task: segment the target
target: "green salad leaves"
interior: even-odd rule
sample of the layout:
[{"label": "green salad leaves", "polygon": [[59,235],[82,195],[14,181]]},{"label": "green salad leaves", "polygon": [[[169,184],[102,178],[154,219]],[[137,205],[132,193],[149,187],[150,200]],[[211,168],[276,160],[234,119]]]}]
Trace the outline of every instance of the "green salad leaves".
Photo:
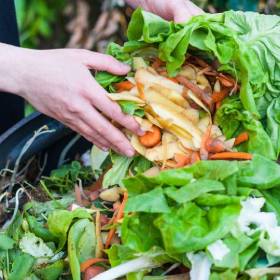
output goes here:
[{"label": "green salad leaves", "polygon": [[[122,241],[122,245],[112,246],[108,253],[112,265],[118,265],[131,259],[148,254],[154,250],[163,250],[168,258],[163,262],[174,262],[178,261],[190,267],[186,257],[190,260],[199,256],[195,252],[202,252],[210,263],[212,273],[210,278],[219,279],[217,275],[232,273],[235,280],[236,274],[254,266],[259,262],[263,262],[263,252],[259,246],[265,229],[269,233],[278,230],[276,219],[280,218],[279,211],[280,201],[272,198],[270,194],[279,193],[280,181],[280,167],[277,163],[256,154],[252,161],[245,162],[227,161],[201,161],[189,167],[164,171],[153,177],[147,177],[141,174],[126,179],[122,182],[128,191],[129,198],[125,211],[127,213],[120,227],[120,234]],[[268,212],[260,212],[264,202]],[[269,250],[266,257],[271,259]],[[262,228],[261,224],[267,224],[266,228]],[[256,222],[261,217],[260,225]],[[255,198],[250,197],[254,192]],[[266,203],[263,197],[268,198]],[[278,210],[271,213],[272,209]],[[263,249],[268,250],[269,246]],[[177,177],[177,181],[172,179]]]}]

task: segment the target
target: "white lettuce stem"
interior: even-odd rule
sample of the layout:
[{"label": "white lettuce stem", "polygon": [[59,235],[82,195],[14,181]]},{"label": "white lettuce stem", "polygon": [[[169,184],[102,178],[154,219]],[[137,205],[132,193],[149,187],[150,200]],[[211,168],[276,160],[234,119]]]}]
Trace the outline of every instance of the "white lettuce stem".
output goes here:
[{"label": "white lettuce stem", "polygon": [[112,280],[126,275],[129,273],[136,272],[145,269],[153,268],[158,266],[151,258],[144,256],[135,259],[127,262],[112,268],[90,279],[91,280]]}]

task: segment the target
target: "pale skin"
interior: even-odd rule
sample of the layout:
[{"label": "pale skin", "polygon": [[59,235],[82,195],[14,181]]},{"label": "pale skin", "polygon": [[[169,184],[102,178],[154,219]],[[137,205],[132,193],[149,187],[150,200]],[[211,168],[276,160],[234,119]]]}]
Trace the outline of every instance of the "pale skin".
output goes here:
[{"label": "pale skin", "polygon": [[[22,97],[32,104],[37,110],[63,123],[103,150],[111,148],[118,152],[127,156],[134,156],[134,150],[123,133],[113,125],[107,118],[111,119],[139,136],[143,134],[138,124],[133,117],[123,114],[119,106],[106,97],[106,92],[94,79],[89,70],[103,70],[118,75],[128,74],[130,67],[119,62],[111,56],[80,49],[31,50],[12,46],[0,43],[0,91],[13,93]],[[192,16],[204,12],[188,0],[127,0],[126,2],[133,7],[141,6],[146,10],[157,14],[166,19],[181,22],[188,20]]]}]

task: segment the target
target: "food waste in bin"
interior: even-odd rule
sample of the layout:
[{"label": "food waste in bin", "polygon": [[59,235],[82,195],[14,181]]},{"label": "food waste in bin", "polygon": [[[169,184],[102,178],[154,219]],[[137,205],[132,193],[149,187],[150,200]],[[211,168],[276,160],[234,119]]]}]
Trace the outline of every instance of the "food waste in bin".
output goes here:
[{"label": "food waste in bin", "polygon": [[128,28],[128,40],[122,47],[112,42],[108,47],[108,53],[133,67],[127,76],[116,76],[103,72],[97,73],[96,78],[108,92],[108,97],[119,104],[123,112],[134,116],[145,134],[140,137],[124,131],[137,153],[131,158],[121,156],[113,151],[105,152],[93,147],[90,151],[53,171],[48,177],[40,176],[38,186],[33,186],[26,177],[13,175],[13,170],[3,170],[1,202],[0,268],[3,279],[92,279],[99,280],[122,279],[142,279],[147,280],[170,279],[212,280],[219,279],[272,279],[280,274],[280,190],[280,167],[277,161],[280,149],[280,125],[279,120],[280,98],[279,43],[280,17],[230,11],[221,14],[196,16],[183,25],[168,22],[153,14],[137,9],[134,13]]}]

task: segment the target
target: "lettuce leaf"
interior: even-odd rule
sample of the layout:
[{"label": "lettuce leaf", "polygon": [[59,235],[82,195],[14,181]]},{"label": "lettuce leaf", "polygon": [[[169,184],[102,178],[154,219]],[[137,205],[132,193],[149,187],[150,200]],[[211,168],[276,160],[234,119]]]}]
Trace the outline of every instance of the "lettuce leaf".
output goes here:
[{"label": "lettuce leaf", "polygon": [[262,190],[266,190],[277,187],[280,187],[280,165],[277,163],[259,155],[255,155],[253,160],[248,164],[240,161],[240,170],[238,178],[238,182],[239,186],[251,187],[256,188]]},{"label": "lettuce leaf", "polygon": [[107,188],[111,186],[118,185],[122,186],[122,180],[126,177],[128,169],[130,165],[133,160],[133,158],[129,158],[124,156],[118,155],[113,155],[112,158],[113,165],[111,169],[107,172],[106,173],[103,180],[102,185],[103,188]]},{"label": "lettuce leaf", "polygon": [[267,131],[276,152],[278,157],[280,153],[280,97],[276,97],[271,103],[268,107],[267,110]]},{"label": "lettuce leaf", "polygon": [[130,101],[119,101],[118,104],[119,104],[121,108],[123,113],[130,115],[138,116],[139,117],[143,117],[145,115],[144,110],[143,108],[139,107],[139,106],[136,102]]},{"label": "lettuce leaf", "polygon": [[185,203],[194,199],[206,193],[211,192],[223,191],[225,189],[222,183],[218,182],[219,181],[205,179],[201,179],[190,183],[180,188],[172,187],[166,188],[165,191],[166,195],[180,204]]},{"label": "lettuce leaf", "polygon": [[[239,146],[238,149],[242,151],[246,151],[252,153],[256,153],[264,156],[271,159],[276,159],[277,157],[276,150],[272,140],[267,133],[264,128],[261,122],[255,119],[253,115],[248,111],[244,110],[242,105],[239,99],[235,97],[231,98],[228,98],[217,112],[215,118],[216,123],[222,128],[224,134],[228,138],[236,137],[240,132],[247,131],[249,135],[249,140],[245,143]],[[274,124],[274,130],[280,127],[275,128],[275,122]]]},{"label": "lettuce leaf", "polygon": [[132,250],[136,252],[145,252],[149,251],[152,247],[162,247],[162,241],[161,237],[160,232],[153,224],[154,220],[157,216],[154,214],[142,213],[138,213],[131,217],[127,216],[123,221],[121,228],[121,235],[123,244]]},{"label": "lettuce leaf", "polygon": [[219,239],[223,238],[229,233],[232,228],[232,226],[237,220],[240,210],[240,204],[233,204],[222,207],[212,207],[206,211],[199,207],[195,203],[189,202],[179,207],[172,208],[171,213],[163,214],[156,219],[154,223],[161,233],[165,249],[168,253],[172,254],[184,253],[203,249],[208,245]]},{"label": "lettuce leaf", "polygon": [[148,192],[135,196],[131,197],[127,202],[125,210],[127,212],[138,212],[157,213],[166,213],[170,211],[170,210],[163,192],[162,188],[158,187]]}]

